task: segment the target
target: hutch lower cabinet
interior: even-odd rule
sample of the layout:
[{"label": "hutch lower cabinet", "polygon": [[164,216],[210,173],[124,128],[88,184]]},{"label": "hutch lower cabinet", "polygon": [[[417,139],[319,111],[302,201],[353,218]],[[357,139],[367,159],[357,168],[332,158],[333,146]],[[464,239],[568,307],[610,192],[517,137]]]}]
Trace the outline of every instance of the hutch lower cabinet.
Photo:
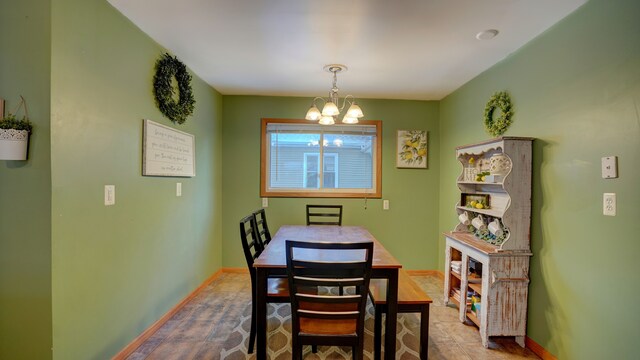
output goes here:
[{"label": "hutch lower cabinet", "polygon": [[[470,237],[464,238],[458,238],[454,235],[448,234],[446,238],[446,261],[447,267],[445,275],[445,304],[454,303],[460,310],[459,316],[461,321],[470,320],[478,326],[483,345],[488,348],[488,336],[514,336],[517,343],[523,347],[526,331],[529,261],[530,253],[520,253],[516,255],[488,252],[479,241]],[[482,266],[482,274],[478,282],[469,282],[476,280],[471,278],[468,272],[462,271],[459,274],[451,271],[451,261],[461,261],[460,269],[469,269],[470,259],[479,262]],[[467,294],[476,292],[481,299],[479,311],[473,311],[464,298]],[[460,289],[461,296],[456,298],[452,293],[456,289]]]}]

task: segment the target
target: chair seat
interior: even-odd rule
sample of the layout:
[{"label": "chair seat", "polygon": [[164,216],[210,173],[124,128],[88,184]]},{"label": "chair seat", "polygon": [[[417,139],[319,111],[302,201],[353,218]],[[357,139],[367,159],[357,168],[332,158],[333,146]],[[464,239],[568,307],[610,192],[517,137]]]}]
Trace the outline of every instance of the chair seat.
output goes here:
[{"label": "chair seat", "polygon": [[357,321],[353,319],[341,320],[318,319],[300,318],[300,331],[301,335],[307,334],[322,335],[352,335],[356,336],[356,331]]}]

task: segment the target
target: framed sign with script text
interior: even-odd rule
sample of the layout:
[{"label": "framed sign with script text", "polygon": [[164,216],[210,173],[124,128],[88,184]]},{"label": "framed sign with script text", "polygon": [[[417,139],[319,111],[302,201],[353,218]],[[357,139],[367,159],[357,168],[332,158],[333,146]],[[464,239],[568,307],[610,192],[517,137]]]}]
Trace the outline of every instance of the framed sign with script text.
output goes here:
[{"label": "framed sign with script text", "polygon": [[142,176],[190,177],[195,177],[195,139],[194,135],[174,129],[170,127],[145,119],[143,133],[143,153]]}]

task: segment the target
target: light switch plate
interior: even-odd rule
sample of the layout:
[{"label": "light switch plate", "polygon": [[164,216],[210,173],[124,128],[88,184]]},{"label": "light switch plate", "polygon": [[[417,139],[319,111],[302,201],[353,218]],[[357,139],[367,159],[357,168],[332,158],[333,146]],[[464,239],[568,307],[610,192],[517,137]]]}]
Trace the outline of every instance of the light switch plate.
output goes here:
[{"label": "light switch plate", "polygon": [[268,203],[268,198],[262,198],[262,206],[263,208],[267,208],[269,204]]},{"label": "light switch plate", "polygon": [[616,178],[618,177],[617,170],[617,156],[608,156],[602,158],[602,178],[608,179],[612,178]]},{"label": "light switch plate", "polygon": [[177,197],[181,197],[182,195],[182,184],[181,182],[177,182],[176,185],[176,195]]},{"label": "light switch plate", "polygon": [[105,185],[104,190],[104,205],[107,206],[114,205],[115,203],[115,185]]},{"label": "light switch plate", "polygon": [[383,210],[389,210],[389,200],[383,200]]},{"label": "light switch plate", "polygon": [[616,216],[616,194],[614,193],[604,193],[603,196],[603,215],[610,216]]}]

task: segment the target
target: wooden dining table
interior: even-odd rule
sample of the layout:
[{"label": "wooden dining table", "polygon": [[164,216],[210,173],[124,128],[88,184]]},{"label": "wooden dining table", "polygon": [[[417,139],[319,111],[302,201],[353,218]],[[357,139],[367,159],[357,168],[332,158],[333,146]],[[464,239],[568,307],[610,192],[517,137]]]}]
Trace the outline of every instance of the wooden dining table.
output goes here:
[{"label": "wooden dining table", "polygon": [[[397,322],[398,271],[402,266],[364,227],[356,226],[333,226],[319,225],[315,226],[291,225],[283,225],[278,231],[259,257],[254,262],[257,278],[257,343],[256,354],[258,360],[267,360],[267,304],[266,300],[268,277],[286,275],[286,265],[285,244],[286,240],[334,242],[373,242],[374,246],[371,278],[382,278],[388,280],[387,293],[387,312],[385,326],[385,334],[396,334]],[[388,360],[395,359],[396,347],[396,336],[385,336],[384,358]]]}]

